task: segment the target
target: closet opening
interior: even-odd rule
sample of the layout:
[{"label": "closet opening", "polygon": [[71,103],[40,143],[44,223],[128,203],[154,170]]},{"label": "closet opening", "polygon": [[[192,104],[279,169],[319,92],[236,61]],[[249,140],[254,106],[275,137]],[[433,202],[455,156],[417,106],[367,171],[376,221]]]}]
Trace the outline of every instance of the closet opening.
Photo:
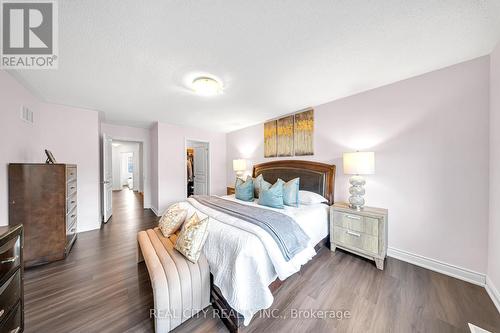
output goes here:
[{"label": "closet opening", "polygon": [[186,196],[188,197],[192,195],[209,195],[209,142],[193,140],[186,140],[186,147],[185,152],[186,156]]}]

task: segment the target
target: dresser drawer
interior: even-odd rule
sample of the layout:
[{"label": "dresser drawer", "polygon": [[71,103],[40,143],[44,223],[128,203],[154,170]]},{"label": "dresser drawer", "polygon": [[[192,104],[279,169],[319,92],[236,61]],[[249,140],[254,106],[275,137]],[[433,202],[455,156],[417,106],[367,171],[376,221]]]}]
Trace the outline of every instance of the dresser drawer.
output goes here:
[{"label": "dresser drawer", "polygon": [[0,322],[5,318],[6,318],[9,312],[14,306],[20,298],[21,294],[21,279],[20,270],[18,269],[16,273],[9,278],[0,288]]},{"label": "dresser drawer", "polygon": [[6,319],[0,325],[0,332],[12,333],[16,333],[21,332],[22,326],[21,320],[22,318],[22,311],[21,306],[19,301],[18,303],[14,309],[8,314]]},{"label": "dresser drawer", "polygon": [[343,245],[354,248],[361,249],[361,250],[375,254],[378,254],[379,250],[378,237],[366,234],[352,230],[336,226],[334,226],[334,242],[339,243],[339,245]]},{"label": "dresser drawer", "polygon": [[74,209],[74,210],[67,214],[66,219],[66,229],[69,230],[71,226],[76,225],[77,219],[77,208]]},{"label": "dresser drawer", "polygon": [[333,215],[334,223],[336,226],[358,232],[359,233],[363,233],[378,237],[379,229],[379,220],[375,218],[367,217],[359,215],[335,211]]},{"label": "dresser drawer", "polygon": [[74,237],[73,236],[77,231],[77,226],[76,219],[67,229],[66,233],[68,237],[71,236],[70,238]]},{"label": "dresser drawer", "polygon": [[73,210],[77,205],[77,197],[75,193],[74,195],[73,195],[67,199],[67,201],[66,205],[67,209],[66,213],[68,214],[73,211]]},{"label": "dresser drawer", "polygon": [[67,184],[67,197],[70,197],[77,192],[77,182],[78,181],[74,180],[68,183]]},{"label": "dresser drawer", "polygon": [[74,181],[76,181],[77,177],[77,168],[73,166],[71,167],[67,167],[66,172],[66,180],[68,183]]},{"label": "dresser drawer", "polygon": [[0,247],[0,282],[4,279],[6,275],[18,268],[20,266],[21,246],[21,240],[20,236],[16,236],[1,246]]}]

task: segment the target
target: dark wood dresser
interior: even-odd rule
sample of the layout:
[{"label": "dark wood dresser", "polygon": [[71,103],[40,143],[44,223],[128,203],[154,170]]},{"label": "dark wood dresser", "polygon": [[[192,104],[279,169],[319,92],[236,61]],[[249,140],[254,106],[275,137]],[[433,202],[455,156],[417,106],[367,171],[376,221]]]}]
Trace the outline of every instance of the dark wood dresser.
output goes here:
[{"label": "dark wood dresser", "polygon": [[24,267],[34,266],[62,259],[68,254],[77,236],[77,165],[63,164],[9,164],[9,225],[24,224]]},{"label": "dark wood dresser", "polygon": [[6,332],[19,333],[24,330],[23,270],[23,225],[0,227],[0,332]]}]

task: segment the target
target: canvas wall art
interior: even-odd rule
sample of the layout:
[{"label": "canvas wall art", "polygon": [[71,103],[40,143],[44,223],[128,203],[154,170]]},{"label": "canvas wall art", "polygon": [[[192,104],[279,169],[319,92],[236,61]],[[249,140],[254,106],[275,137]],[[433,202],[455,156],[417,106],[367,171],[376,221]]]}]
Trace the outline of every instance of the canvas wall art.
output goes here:
[{"label": "canvas wall art", "polygon": [[311,109],[306,111],[295,114],[294,142],[294,152],[296,156],[302,156],[313,155],[313,143],[314,121],[314,113],[313,109]]},{"label": "canvas wall art", "polygon": [[294,152],[294,116],[293,115],[278,119],[277,124],[277,151],[278,157],[293,156]]},{"label": "canvas wall art", "polygon": [[276,157],[277,155],[277,122],[278,121],[275,120],[267,122],[264,125],[264,157]]},{"label": "canvas wall art", "polygon": [[275,120],[264,123],[264,157],[279,157],[302,156],[314,155],[313,139],[314,133],[314,109],[307,109],[298,113]]}]

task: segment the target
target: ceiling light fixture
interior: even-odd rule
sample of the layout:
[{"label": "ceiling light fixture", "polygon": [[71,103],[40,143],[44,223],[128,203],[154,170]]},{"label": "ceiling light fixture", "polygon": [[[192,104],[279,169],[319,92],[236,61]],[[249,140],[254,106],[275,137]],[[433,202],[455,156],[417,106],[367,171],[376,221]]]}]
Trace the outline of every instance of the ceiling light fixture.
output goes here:
[{"label": "ceiling light fixture", "polygon": [[204,96],[212,96],[217,95],[222,93],[222,84],[214,78],[204,76],[202,77],[198,77],[193,80],[192,84],[192,88],[196,94]]}]

